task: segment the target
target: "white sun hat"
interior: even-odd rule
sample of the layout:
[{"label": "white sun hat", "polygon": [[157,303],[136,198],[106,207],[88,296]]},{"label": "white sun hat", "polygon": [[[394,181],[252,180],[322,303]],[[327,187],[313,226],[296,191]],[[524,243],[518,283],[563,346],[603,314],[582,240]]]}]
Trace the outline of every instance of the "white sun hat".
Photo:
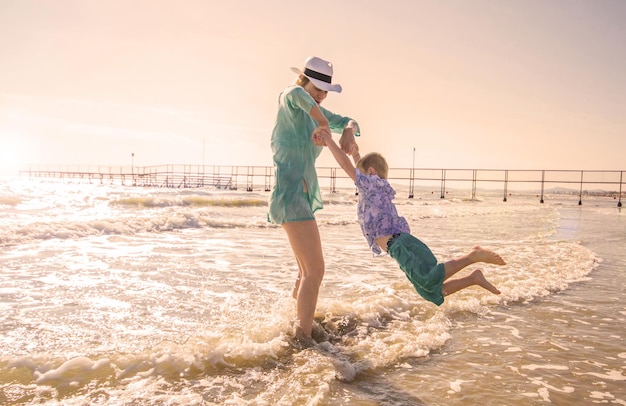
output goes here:
[{"label": "white sun hat", "polygon": [[332,84],[333,64],[318,57],[313,57],[306,58],[304,71],[291,66],[291,70],[295,73],[306,76],[316,87],[322,90],[341,93],[342,89],[341,84]]}]

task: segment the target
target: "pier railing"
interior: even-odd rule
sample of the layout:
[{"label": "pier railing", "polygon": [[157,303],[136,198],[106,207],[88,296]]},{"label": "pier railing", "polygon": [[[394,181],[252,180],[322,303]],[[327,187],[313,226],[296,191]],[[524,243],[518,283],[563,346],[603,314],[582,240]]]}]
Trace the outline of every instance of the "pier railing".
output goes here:
[{"label": "pier railing", "polygon": [[[580,205],[584,196],[606,196],[617,200],[617,206],[621,207],[625,180],[622,171],[610,170],[522,170],[390,168],[388,178],[399,193],[407,192],[409,199],[420,193],[436,194],[444,199],[450,191],[471,191],[468,197],[475,200],[482,190],[501,191],[505,203],[511,195],[519,191],[536,194],[540,202],[544,202],[546,194],[565,194],[577,196]],[[19,175],[35,179],[57,180],[106,184],[117,183],[130,186],[177,188],[206,188],[253,191],[270,191],[274,183],[274,168],[270,166],[167,165],[145,166],[80,166],[58,165],[32,165],[19,170]],[[326,188],[332,193],[342,187],[353,187],[353,183],[341,169],[330,167],[317,167],[321,187]]]}]

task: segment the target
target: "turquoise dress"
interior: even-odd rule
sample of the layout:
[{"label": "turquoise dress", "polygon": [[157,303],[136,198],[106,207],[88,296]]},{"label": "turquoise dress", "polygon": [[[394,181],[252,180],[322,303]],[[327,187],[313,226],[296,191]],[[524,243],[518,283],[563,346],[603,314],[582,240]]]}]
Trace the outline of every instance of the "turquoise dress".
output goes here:
[{"label": "turquoise dress", "polygon": [[[323,207],[315,166],[315,162],[323,147],[316,146],[312,139],[312,134],[318,123],[310,117],[309,112],[316,102],[301,86],[290,86],[279,95],[279,107],[276,121],[271,140],[276,179],[275,184],[269,199],[268,221],[278,224],[289,222],[314,220],[313,213]],[[328,120],[331,132],[342,132],[352,118],[337,115],[318,105],[323,114]],[[306,185],[306,192],[303,184],[303,180]]]}]

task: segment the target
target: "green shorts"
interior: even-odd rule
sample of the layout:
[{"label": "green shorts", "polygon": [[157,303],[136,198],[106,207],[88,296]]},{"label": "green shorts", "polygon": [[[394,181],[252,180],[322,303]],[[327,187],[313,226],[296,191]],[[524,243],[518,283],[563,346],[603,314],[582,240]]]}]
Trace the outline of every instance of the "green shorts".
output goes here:
[{"label": "green shorts", "polygon": [[422,242],[410,234],[402,233],[389,240],[388,249],[389,255],[396,260],[418,293],[425,299],[439,306],[444,302],[444,298],[442,288],[445,276],[444,263],[439,263],[429,248]]}]

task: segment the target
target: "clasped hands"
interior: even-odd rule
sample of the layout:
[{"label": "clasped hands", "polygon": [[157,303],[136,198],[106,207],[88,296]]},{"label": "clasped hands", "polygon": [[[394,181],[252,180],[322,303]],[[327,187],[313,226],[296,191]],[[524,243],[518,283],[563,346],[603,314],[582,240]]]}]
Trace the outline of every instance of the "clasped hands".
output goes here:
[{"label": "clasped hands", "polygon": [[[343,131],[342,135],[339,141],[339,145],[344,152],[351,155],[355,152],[359,153],[358,152],[358,146],[355,141],[354,132],[353,128],[347,126]],[[332,139],[330,128],[326,126],[319,126],[313,131],[312,138],[313,142],[318,146],[327,146],[326,138]]]}]

